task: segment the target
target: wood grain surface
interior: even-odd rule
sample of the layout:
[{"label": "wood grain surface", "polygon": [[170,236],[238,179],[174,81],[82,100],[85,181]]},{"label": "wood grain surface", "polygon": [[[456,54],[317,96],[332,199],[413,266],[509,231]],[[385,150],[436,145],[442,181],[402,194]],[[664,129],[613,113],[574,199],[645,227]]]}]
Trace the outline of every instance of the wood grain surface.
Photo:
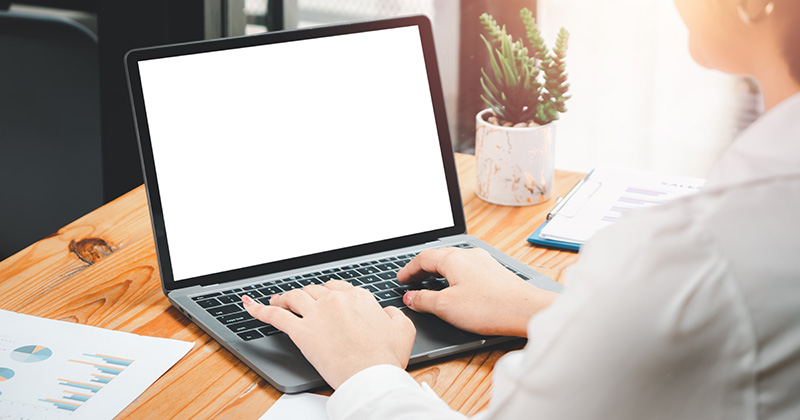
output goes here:
[{"label": "wood grain surface", "polygon": [[[118,418],[139,418],[257,419],[282,395],[253,372],[170,305],[162,293],[144,186],[140,187],[79,219],[0,263],[0,308],[25,314],[140,334],[195,342],[194,349],[120,414]],[[564,269],[577,260],[577,254],[534,247],[526,242],[527,236],[543,222],[554,201],[531,207],[505,207],[488,204],[475,196],[475,160],[473,156],[456,154],[462,196],[469,232],[548,276],[560,280]],[[468,416],[485,408],[490,397],[492,368],[500,356],[522,345],[518,343],[475,352],[409,370],[416,380],[426,382],[453,408]],[[556,171],[555,195],[564,195],[584,174]]]}]

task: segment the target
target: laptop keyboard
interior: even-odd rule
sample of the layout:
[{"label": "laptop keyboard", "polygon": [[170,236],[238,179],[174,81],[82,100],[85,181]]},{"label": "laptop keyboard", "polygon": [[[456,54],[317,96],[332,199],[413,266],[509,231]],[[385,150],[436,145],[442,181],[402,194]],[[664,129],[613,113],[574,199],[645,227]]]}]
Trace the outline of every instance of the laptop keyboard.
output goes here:
[{"label": "laptop keyboard", "polygon": [[[333,268],[242,287],[195,296],[191,298],[202,308],[243,340],[248,341],[282,332],[271,325],[259,321],[246,312],[241,301],[241,296],[246,294],[264,305],[269,305],[270,296],[313,284],[323,284],[330,280],[342,280],[370,291],[382,307],[391,306],[402,308],[406,306],[401,299],[407,290],[423,289],[440,290],[449,286],[448,282],[443,278],[430,278],[418,283],[407,285],[400,284],[396,277],[397,272],[419,253],[417,252]],[[506,266],[525,281],[530,278]],[[472,248],[471,244],[462,243],[454,246],[461,248]]]}]

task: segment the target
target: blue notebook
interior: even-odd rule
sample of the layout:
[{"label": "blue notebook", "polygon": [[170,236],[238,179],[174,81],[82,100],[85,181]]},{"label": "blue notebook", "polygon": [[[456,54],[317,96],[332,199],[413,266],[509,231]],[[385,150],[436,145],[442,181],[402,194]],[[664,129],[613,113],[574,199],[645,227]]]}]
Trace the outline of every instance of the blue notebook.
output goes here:
[{"label": "blue notebook", "polygon": [[574,251],[579,251],[580,247],[580,244],[576,243],[542,238],[540,235],[543,229],[548,223],[550,221],[546,221],[528,237],[527,241],[536,245],[554,248],[558,248],[563,250]]}]

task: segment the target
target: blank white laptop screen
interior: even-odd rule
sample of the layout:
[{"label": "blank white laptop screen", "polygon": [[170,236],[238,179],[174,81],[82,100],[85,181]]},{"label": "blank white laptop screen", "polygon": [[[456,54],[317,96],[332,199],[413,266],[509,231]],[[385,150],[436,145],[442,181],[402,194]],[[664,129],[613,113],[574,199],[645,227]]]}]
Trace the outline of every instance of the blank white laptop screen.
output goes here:
[{"label": "blank white laptop screen", "polygon": [[419,32],[416,27],[399,28],[143,61],[139,67],[174,281],[454,226]]}]

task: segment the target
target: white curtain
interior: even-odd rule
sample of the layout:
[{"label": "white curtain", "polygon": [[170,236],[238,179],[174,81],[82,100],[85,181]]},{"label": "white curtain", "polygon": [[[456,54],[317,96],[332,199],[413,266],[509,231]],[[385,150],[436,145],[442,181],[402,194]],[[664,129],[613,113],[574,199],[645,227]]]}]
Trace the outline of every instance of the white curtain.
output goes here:
[{"label": "white curtain", "polygon": [[556,168],[587,171],[600,164],[615,164],[682,175],[705,177],[711,166],[739,130],[757,116],[759,100],[751,84],[743,79],[704,69],[693,62],[688,49],[688,32],[682,23],[672,0],[538,0],[538,20],[549,46],[553,45],[557,30],[563,26],[571,33],[567,62],[572,98],[567,104],[568,110],[558,123]]}]

